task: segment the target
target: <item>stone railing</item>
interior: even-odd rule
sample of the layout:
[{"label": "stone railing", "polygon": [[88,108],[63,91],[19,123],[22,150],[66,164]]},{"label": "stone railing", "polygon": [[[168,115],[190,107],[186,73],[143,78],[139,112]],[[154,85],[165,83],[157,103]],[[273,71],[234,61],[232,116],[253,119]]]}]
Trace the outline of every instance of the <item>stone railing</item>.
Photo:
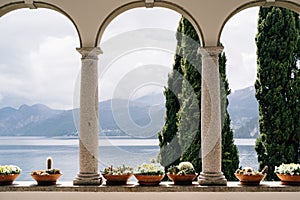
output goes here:
[{"label": "stone railing", "polygon": [[100,186],[74,186],[72,182],[58,182],[57,185],[49,186],[37,186],[35,182],[25,181],[15,181],[13,185],[0,186],[0,198],[2,192],[300,192],[300,186],[291,186],[283,185],[279,182],[263,182],[258,186],[243,186],[238,183],[240,182],[228,182],[227,186],[200,186],[196,181],[191,185],[185,186],[175,185],[171,182],[163,182],[158,186],[140,186],[135,182],[130,182],[126,185],[116,186],[106,186],[105,184]]},{"label": "stone railing", "polygon": [[6,186],[0,186],[0,199],[19,200],[19,199],[26,200],[49,200],[69,200],[90,200],[94,199],[109,200],[126,200],[145,199],[149,200],[170,199],[174,200],[179,199],[197,200],[201,199],[222,200],[226,199],[235,200],[263,200],[270,199],[274,200],[285,199],[299,199],[300,191],[300,186],[284,186],[279,183],[281,182],[262,182],[262,184],[258,186],[243,186],[239,185],[239,182],[228,182],[227,186],[201,186],[196,182],[191,186],[178,186],[174,185],[170,182],[163,182],[158,186],[140,186],[135,182],[131,182],[127,185],[123,186],[74,186],[72,182],[60,182],[54,186],[38,186],[33,182],[20,182],[16,181],[14,185]]}]

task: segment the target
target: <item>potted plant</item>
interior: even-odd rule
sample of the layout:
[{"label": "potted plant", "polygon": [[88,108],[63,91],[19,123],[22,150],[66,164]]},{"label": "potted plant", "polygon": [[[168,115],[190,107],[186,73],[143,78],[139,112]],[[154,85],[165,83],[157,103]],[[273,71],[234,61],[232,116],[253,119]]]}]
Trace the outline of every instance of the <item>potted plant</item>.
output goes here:
[{"label": "potted plant", "polygon": [[52,162],[53,162],[51,157],[48,157],[47,160],[47,170],[40,170],[32,171],[31,174],[32,178],[37,181],[38,185],[55,185],[57,181],[62,174],[59,169],[52,168]]},{"label": "potted plant", "polygon": [[0,185],[11,185],[16,178],[18,177],[21,172],[21,170],[18,166],[12,165],[3,165],[5,166],[0,166]]},{"label": "potted plant", "polygon": [[275,166],[275,171],[274,171],[280,180],[283,185],[300,185],[300,164],[297,164],[291,163],[289,164],[281,164],[279,167]]},{"label": "potted plant", "polygon": [[197,177],[197,175],[192,163],[188,162],[181,162],[179,165],[175,166],[171,166],[168,170],[167,176],[173,181],[175,185],[191,185],[193,180]]},{"label": "potted plant", "polygon": [[252,186],[259,185],[260,183],[266,176],[267,175],[266,172],[268,168],[266,165],[261,172],[258,171],[254,171],[251,167],[239,168],[235,173],[236,178],[239,179],[241,185],[245,185]]},{"label": "potted plant", "polygon": [[109,185],[126,185],[129,178],[132,176],[133,172],[133,169],[134,168],[123,165],[124,166],[119,166],[115,168],[112,166],[106,168],[101,172],[102,176],[106,179],[106,184]]},{"label": "potted plant", "polygon": [[164,177],[165,173],[164,171],[164,167],[154,161],[153,161],[149,164],[145,163],[141,165],[138,165],[135,170],[134,173],[135,178],[138,180],[139,185],[146,185],[150,186],[159,185],[161,181]]}]

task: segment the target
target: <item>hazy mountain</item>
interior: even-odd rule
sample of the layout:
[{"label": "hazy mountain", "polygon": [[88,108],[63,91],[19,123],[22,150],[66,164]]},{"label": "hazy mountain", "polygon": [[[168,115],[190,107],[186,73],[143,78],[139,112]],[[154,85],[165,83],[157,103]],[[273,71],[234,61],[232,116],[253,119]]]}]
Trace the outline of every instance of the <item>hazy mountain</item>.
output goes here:
[{"label": "hazy mountain", "polygon": [[166,102],[165,96],[161,93],[151,93],[153,94],[146,95],[139,98],[135,99],[135,102],[137,102],[149,105],[160,105],[165,106],[165,102]]},{"label": "hazy mountain", "polygon": [[[165,110],[164,105],[164,101],[162,100],[163,94],[154,94],[148,97],[146,96],[130,101],[122,99],[116,99],[104,101],[99,103],[99,124],[101,128],[101,134],[112,135],[126,135],[125,132],[137,137],[156,137],[156,133],[160,130],[164,122],[164,116]],[[76,135],[77,133],[76,124],[78,120],[78,117],[73,118],[73,114],[78,115],[78,109],[72,110],[54,110],[42,104],[37,104],[31,106],[23,105],[16,109],[9,107],[7,107],[0,109],[0,136],[47,136],[51,137],[55,136],[72,135]],[[142,127],[151,132],[147,131],[142,132]],[[150,102],[158,102],[153,106]]]},{"label": "hazy mountain", "polygon": [[231,122],[234,133],[234,137],[251,138],[255,138],[259,135],[258,130],[258,120],[259,116],[258,109],[258,103],[255,97],[255,89],[253,86],[244,89],[238,90],[230,94],[228,99],[229,99],[228,113],[229,112],[231,118]]},{"label": "hazy mountain", "polygon": [[[102,134],[111,135],[128,135],[136,137],[153,137],[157,138],[157,133],[162,127],[164,123],[164,117],[165,111],[164,102],[162,105],[154,104],[154,105],[149,102],[145,101],[144,97],[130,101],[122,99],[117,99],[109,100],[99,103],[99,125],[102,131]],[[153,100],[160,97],[162,95],[157,95],[151,97]]]},{"label": "hazy mountain", "polygon": [[23,105],[16,109],[9,107],[4,108],[0,109],[0,135],[29,135],[33,136],[37,135],[48,136],[55,136],[64,134],[68,134],[74,131],[74,127],[72,115],[72,111],[58,110],[54,110],[44,105],[40,104],[36,104],[32,106]]},{"label": "hazy mountain", "polygon": [[[129,101],[124,99],[116,99],[104,101],[99,103],[99,124],[102,135],[128,135],[136,137],[150,137],[157,138],[157,132],[164,126],[165,102],[165,98],[163,94],[152,94]],[[42,104],[38,104],[30,106],[24,104],[17,109],[7,107],[0,109],[0,136],[10,136],[14,135],[25,136],[47,136],[51,137],[55,136],[72,135],[77,135],[77,129],[78,113],[79,109],[71,110],[54,110]],[[258,133],[257,129],[258,113],[257,102],[254,95],[254,87],[236,91],[229,96],[230,103],[228,108],[231,118],[235,137],[257,137]]]}]

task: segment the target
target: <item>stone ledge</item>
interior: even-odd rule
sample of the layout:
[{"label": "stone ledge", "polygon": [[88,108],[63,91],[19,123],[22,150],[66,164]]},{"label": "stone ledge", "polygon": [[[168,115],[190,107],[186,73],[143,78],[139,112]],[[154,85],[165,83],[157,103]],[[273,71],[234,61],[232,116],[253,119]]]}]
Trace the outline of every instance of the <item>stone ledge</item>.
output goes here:
[{"label": "stone ledge", "polygon": [[280,184],[280,182],[264,182],[259,186],[242,186],[237,182],[228,182],[228,186],[200,186],[196,181],[190,186],[181,186],[175,185],[170,182],[163,182],[158,186],[140,186],[135,182],[131,182],[127,185],[121,186],[108,186],[104,185],[98,186],[74,186],[72,182],[58,182],[58,184],[54,186],[38,186],[34,183],[29,181],[20,182],[16,181],[14,185],[6,186],[0,186],[0,192],[300,192],[300,186],[285,186]]}]

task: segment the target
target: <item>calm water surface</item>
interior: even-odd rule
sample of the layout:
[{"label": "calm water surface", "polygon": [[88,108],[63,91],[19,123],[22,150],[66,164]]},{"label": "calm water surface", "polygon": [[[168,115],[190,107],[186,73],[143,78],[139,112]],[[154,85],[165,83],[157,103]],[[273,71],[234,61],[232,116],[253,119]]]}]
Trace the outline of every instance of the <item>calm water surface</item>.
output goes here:
[{"label": "calm water surface", "polygon": [[[22,169],[22,173],[18,180],[30,181],[34,180],[30,177],[30,172],[34,170],[46,168],[46,158],[50,156],[53,158],[53,167],[58,168],[62,171],[63,175],[60,179],[62,181],[72,181],[78,172],[79,161],[78,157],[79,151],[77,138],[54,138],[32,137],[0,137],[0,165],[12,164],[17,165]],[[130,139],[115,137],[117,138],[99,138],[99,170],[100,170],[109,165],[129,165],[134,167],[144,162],[148,162],[152,158],[156,158],[159,151],[158,141],[153,139]],[[236,141],[239,151],[241,166],[250,166],[257,169],[257,158],[252,141],[245,142],[247,141]]]}]

